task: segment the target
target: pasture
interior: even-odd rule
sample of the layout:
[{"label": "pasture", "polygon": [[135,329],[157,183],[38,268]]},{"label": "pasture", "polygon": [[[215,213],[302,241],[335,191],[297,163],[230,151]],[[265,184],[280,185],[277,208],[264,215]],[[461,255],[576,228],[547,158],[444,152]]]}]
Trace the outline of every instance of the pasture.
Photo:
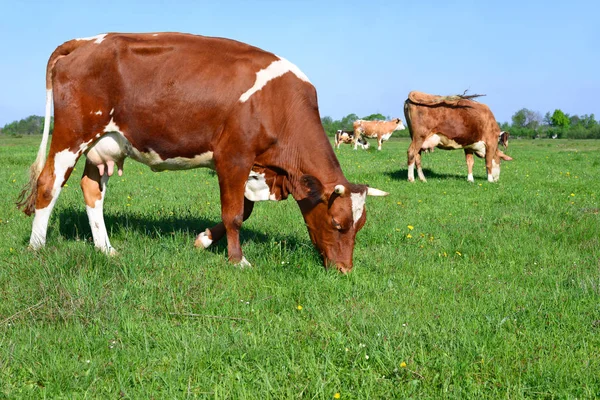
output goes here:
[{"label": "pasture", "polygon": [[367,199],[367,223],[357,237],[353,272],[345,276],[323,269],[294,200],[258,203],[241,230],[242,247],[253,268],[239,269],[227,263],[225,240],[207,251],[193,248],[195,235],[220,220],[217,178],[209,169],[155,173],[142,165],[127,159],[123,176],[110,178],[104,213],[112,244],[120,253],[110,258],[94,250],[79,183],[83,165],[81,159],[58,201],[50,222],[47,247],[38,253],[27,250],[32,221],[13,206],[42,138],[0,138],[0,398],[203,398],[226,399],[282,398],[350,399],[403,398],[594,398],[600,395],[600,141],[512,140],[507,153],[516,160],[503,163],[499,184],[487,183],[483,160],[475,159],[475,184],[467,183],[464,153],[440,151],[422,155],[427,183],[407,183],[406,152],[409,140],[392,138],[381,150],[355,151],[345,144],[336,153],[349,180],[389,191],[389,197]]}]

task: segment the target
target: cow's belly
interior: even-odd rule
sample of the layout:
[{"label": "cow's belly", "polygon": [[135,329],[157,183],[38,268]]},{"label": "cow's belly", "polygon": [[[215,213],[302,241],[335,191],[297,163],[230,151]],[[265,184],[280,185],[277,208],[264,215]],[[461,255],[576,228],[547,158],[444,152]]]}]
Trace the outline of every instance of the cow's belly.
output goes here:
[{"label": "cow's belly", "polygon": [[392,134],[391,132],[389,133],[385,133],[387,134],[382,135],[381,140],[384,141],[388,141]]},{"label": "cow's belly", "polygon": [[[111,132],[102,136],[92,147],[87,150],[86,156],[89,161],[98,167],[102,176],[107,171],[110,177],[113,173],[114,165],[118,166],[119,176],[122,172],[124,159],[128,157],[147,165],[154,171],[175,170],[182,170],[203,167],[214,169],[213,152],[209,151],[198,155],[192,158],[178,157],[163,159],[154,151],[142,152],[135,148],[121,133]],[[261,174],[251,171],[245,186],[245,197],[252,201],[278,200],[275,194],[270,193],[270,189],[265,179],[265,174]]]},{"label": "cow's belly", "polygon": [[213,157],[213,153],[209,151],[198,155],[192,158],[178,157],[162,159],[159,154],[152,150],[148,152],[142,152],[137,149],[120,133],[115,132],[111,132],[102,136],[88,151],[86,155],[90,162],[100,167],[107,164],[109,171],[112,176],[111,164],[122,165],[123,161],[126,157],[130,157],[135,160],[149,166],[153,171],[176,170],[182,170],[203,167],[214,168]]},{"label": "cow's belly", "polygon": [[433,134],[424,141],[422,145],[422,150],[430,150],[436,147],[446,150],[463,149],[467,149],[471,150],[479,157],[485,157],[486,151],[486,147],[484,141],[479,141],[469,145],[463,146],[458,143],[454,140],[449,138],[442,134]]}]

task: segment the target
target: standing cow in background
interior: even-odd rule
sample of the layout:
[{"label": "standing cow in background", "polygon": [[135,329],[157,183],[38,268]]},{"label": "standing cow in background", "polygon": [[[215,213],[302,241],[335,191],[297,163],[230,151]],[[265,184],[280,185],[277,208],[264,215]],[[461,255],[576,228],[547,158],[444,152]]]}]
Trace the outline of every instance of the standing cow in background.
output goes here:
[{"label": "standing cow in background", "polygon": [[[345,144],[353,144],[355,140],[355,136],[353,131],[337,130],[335,136],[335,146],[339,149],[340,144],[344,143]],[[369,148],[369,144],[364,138],[360,137],[357,140],[359,146],[366,150]]]},{"label": "standing cow in background", "polygon": [[[273,54],[237,41],[178,33],[128,34],[110,33],[66,42],[55,50],[48,61],[46,75],[46,110],[43,136],[36,160],[31,168],[30,182],[21,195],[19,204],[28,215],[35,213],[29,246],[36,249],[44,246],[51,212],[79,157],[87,156],[81,186],[95,246],[110,255],[113,251],[104,222],[103,205],[109,178],[116,169],[121,176],[125,157],[130,157],[149,166],[153,171],[176,170],[205,167],[215,170],[219,181],[222,222],[198,235],[195,245],[205,248],[226,235],[229,261],[248,266],[238,238],[242,222],[249,217],[256,201],[285,199],[291,194],[298,203],[311,238],[326,265],[345,273],[351,270],[356,235],[366,221],[366,194],[383,195],[387,193],[349,182],[345,177],[321,124],[315,88],[295,64]],[[52,102],[54,106],[55,123],[49,152],[46,158]]]},{"label": "standing cow in background", "polygon": [[[405,117],[409,128],[412,141],[408,149],[408,181],[414,181],[414,168],[416,163],[418,176],[421,181],[426,181],[421,166],[421,152],[431,150],[436,147],[447,150],[458,149],[464,149],[468,170],[468,181],[473,182],[472,168],[474,163],[473,154],[485,159],[489,182],[495,182],[499,180],[501,158],[507,161],[513,160],[498,149],[500,129],[490,109],[484,104],[471,100],[479,95],[435,96],[416,91],[412,91],[405,102],[404,109]],[[506,144],[508,139],[506,134],[505,138]]]},{"label": "standing cow in background", "polygon": [[397,118],[390,121],[376,121],[358,120],[354,121],[353,125],[355,137],[354,148],[356,151],[359,139],[362,137],[367,138],[377,138],[378,142],[378,150],[381,150],[383,141],[387,141],[391,136],[394,131],[406,129],[401,119]]}]

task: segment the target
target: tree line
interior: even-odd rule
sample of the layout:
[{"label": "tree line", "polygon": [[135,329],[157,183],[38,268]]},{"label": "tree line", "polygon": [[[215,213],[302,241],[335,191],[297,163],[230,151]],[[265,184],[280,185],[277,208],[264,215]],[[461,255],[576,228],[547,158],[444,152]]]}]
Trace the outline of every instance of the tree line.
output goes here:
[{"label": "tree line", "polygon": [[[27,118],[12,122],[4,125],[0,130],[1,134],[16,136],[39,134],[43,134],[44,117],[40,116],[32,115]],[[50,131],[52,132],[54,125],[54,117],[51,118]]]},{"label": "tree line", "polygon": [[581,139],[600,139],[600,122],[596,120],[594,114],[576,115],[570,115],[559,109],[555,109],[553,113],[547,112],[543,118],[539,112],[523,108],[515,113],[511,118],[511,125],[507,122],[500,124],[501,129],[510,132],[511,136],[530,138],[558,138]]},{"label": "tree line", "polygon": [[[600,122],[596,120],[594,114],[588,115],[570,115],[557,108],[553,113],[548,112],[543,116],[538,112],[523,108],[515,113],[511,118],[511,122],[499,123],[501,130],[509,131],[512,137],[532,138],[600,139]],[[44,117],[33,115],[26,118],[4,125],[0,130],[1,134],[17,136],[23,135],[42,134]],[[338,129],[353,131],[353,122],[358,119],[369,120],[389,120],[391,117],[376,113],[360,118],[355,114],[351,113],[337,121],[328,116],[321,118],[322,125],[329,136],[334,136]],[[396,132],[395,136],[408,136],[408,131]],[[53,131],[54,119],[52,117],[50,131]]]}]

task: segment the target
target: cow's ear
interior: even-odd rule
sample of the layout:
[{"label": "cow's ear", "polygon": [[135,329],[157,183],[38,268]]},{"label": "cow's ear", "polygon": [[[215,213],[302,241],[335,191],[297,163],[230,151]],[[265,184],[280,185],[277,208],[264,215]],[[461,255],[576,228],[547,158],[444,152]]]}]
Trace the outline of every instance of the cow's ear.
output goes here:
[{"label": "cow's ear", "polygon": [[300,184],[304,193],[303,198],[309,199],[311,203],[315,204],[323,199],[324,194],[323,189],[324,189],[322,183],[314,176],[305,174],[301,176],[300,180]]}]

